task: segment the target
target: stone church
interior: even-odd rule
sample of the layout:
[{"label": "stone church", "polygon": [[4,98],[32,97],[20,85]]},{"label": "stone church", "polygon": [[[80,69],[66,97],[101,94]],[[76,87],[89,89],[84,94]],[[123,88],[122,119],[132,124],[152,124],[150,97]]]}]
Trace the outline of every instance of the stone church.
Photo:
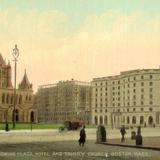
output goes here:
[{"label": "stone church", "polygon": [[[17,90],[16,88],[15,109],[15,121],[18,122],[37,122],[37,113],[36,108],[35,108],[33,103],[34,97],[32,88],[32,84],[29,81],[27,75],[25,70],[25,72],[22,80],[19,84]],[[11,75],[11,67],[10,63],[6,64],[6,63],[1,54],[0,55],[0,122],[6,122],[4,121],[12,122],[13,118],[14,102],[14,88],[11,81],[12,76]]]}]

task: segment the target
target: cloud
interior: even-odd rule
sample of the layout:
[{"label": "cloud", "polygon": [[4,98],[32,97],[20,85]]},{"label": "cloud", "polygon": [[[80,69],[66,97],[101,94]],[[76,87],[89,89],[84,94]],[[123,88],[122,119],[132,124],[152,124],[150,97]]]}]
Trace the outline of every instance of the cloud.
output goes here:
[{"label": "cloud", "polygon": [[160,16],[156,15],[155,17],[148,15],[144,12],[140,11],[135,11],[128,14],[119,11],[111,10],[99,15],[89,15],[84,19],[84,23],[71,34],[68,23],[72,23],[68,17],[63,12],[57,11],[41,11],[35,10],[20,12],[16,9],[10,9],[0,11],[0,33],[2,36],[0,37],[1,49],[2,54],[11,59],[11,52],[15,42],[17,42],[20,50],[20,55],[18,63],[18,80],[20,81],[25,68],[27,69],[28,77],[36,89],[39,84],[55,83],[60,80],[65,80],[73,78],[80,80],[88,81],[95,77],[107,76],[117,74],[122,71],[127,70],[141,68],[154,68],[158,66],[160,57],[159,53],[160,51]]}]

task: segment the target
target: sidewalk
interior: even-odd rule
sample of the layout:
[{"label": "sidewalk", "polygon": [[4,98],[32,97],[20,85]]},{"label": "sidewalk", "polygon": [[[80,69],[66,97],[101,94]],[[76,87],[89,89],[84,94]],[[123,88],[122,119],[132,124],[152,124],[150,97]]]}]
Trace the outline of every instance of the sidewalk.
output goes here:
[{"label": "sidewalk", "polygon": [[125,142],[121,143],[121,139],[108,139],[107,142],[103,142],[100,144],[109,145],[116,146],[127,147],[140,148],[144,149],[148,149],[159,150],[160,152],[160,137],[143,137],[143,145],[141,146],[136,146],[135,142],[136,141],[129,138],[127,138],[126,137]]},{"label": "sidewalk", "polygon": [[[0,130],[0,143],[8,143],[6,144],[13,143],[22,143],[39,142],[43,142],[62,141],[67,141],[72,140],[77,141],[79,138],[79,130],[73,131],[65,131],[59,132],[58,129],[33,129],[32,131],[30,130],[11,130],[8,132],[3,131],[5,130]],[[120,140],[121,137],[120,132],[118,129],[107,129],[109,128],[106,129],[107,133],[107,139],[108,139],[107,143],[111,143],[113,145],[117,143],[119,143],[119,145],[121,145]],[[144,137],[152,137],[157,138],[155,137],[160,137],[160,128],[143,128],[142,131],[143,138],[145,138],[144,140],[144,144],[146,143],[148,138],[147,139]],[[96,142],[97,130],[96,128],[86,128],[86,136],[87,140],[95,140]],[[127,130],[126,139],[127,137],[127,139],[125,143],[127,145],[133,145],[134,147],[135,141],[130,140],[131,135],[131,131],[134,131],[132,130]],[[153,146],[159,142],[160,142],[160,138],[154,141],[153,144]]]}]

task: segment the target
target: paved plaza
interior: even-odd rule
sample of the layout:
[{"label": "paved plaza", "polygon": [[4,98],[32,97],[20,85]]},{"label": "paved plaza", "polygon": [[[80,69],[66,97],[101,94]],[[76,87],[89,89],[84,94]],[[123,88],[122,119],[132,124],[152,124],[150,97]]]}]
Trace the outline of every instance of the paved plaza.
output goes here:
[{"label": "paved plaza", "polygon": [[[77,140],[79,137],[79,130],[75,131],[67,131],[59,132],[59,130],[57,129],[37,129],[35,130],[12,130],[8,132],[6,132],[1,130],[0,133],[0,139],[1,139],[0,143],[13,143],[32,142],[43,142],[60,141]],[[143,128],[141,129],[142,133],[142,136],[145,137],[156,137],[160,136],[160,128]],[[108,129],[106,128],[107,135],[107,139],[119,139],[121,138],[120,131],[117,129]],[[97,129],[95,128],[86,128],[87,140],[96,140],[96,133]],[[126,137],[130,138],[131,137],[131,133],[133,130],[136,131],[136,128],[132,130],[126,130],[127,132]]]},{"label": "paved plaza", "polygon": [[79,146],[77,141],[65,141],[43,142],[38,142],[15,144],[4,144],[0,145],[0,159],[7,160],[108,160],[159,160],[159,154],[160,152],[151,150],[138,149],[134,148],[129,148],[113,146],[108,146],[99,144],[95,144],[95,141],[90,140],[86,142],[85,147],[81,147]]},{"label": "paved plaza", "polygon": [[[0,131],[0,160],[59,160],[90,160],[138,160],[159,160],[159,156],[160,152],[155,150],[142,149],[136,148],[125,147],[106,145],[100,144],[96,144],[96,129],[86,129],[87,141],[84,148],[78,146],[79,131],[68,131],[60,132],[55,129],[51,130],[35,130],[31,131],[27,130],[17,130],[8,132]],[[147,143],[151,142],[152,146],[156,141],[156,145],[158,141],[159,143],[160,138],[158,137],[160,132],[160,128],[142,128],[142,133],[145,140],[150,139]],[[119,130],[113,129],[107,129],[107,135],[108,141],[116,142],[120,140],[120,134]],[[132,130],[127,130],[127,135],[128,139],[125,143],[129,143],[129,138],[131,134],[130,134]]]}]

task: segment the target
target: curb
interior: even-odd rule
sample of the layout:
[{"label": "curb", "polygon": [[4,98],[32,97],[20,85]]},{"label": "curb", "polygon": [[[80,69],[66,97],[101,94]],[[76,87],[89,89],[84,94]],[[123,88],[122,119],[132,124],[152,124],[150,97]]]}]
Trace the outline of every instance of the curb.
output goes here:
[{"label": "curb", "polygon": [[144,149],[148,149],[153,150],[160,151],[160,148],[156,147],[140,146],[132,145],[127,145],[117,144],[102,142],[96,142],[96,144],[110,145],[113,146],[128,147],[133,148]]}]

